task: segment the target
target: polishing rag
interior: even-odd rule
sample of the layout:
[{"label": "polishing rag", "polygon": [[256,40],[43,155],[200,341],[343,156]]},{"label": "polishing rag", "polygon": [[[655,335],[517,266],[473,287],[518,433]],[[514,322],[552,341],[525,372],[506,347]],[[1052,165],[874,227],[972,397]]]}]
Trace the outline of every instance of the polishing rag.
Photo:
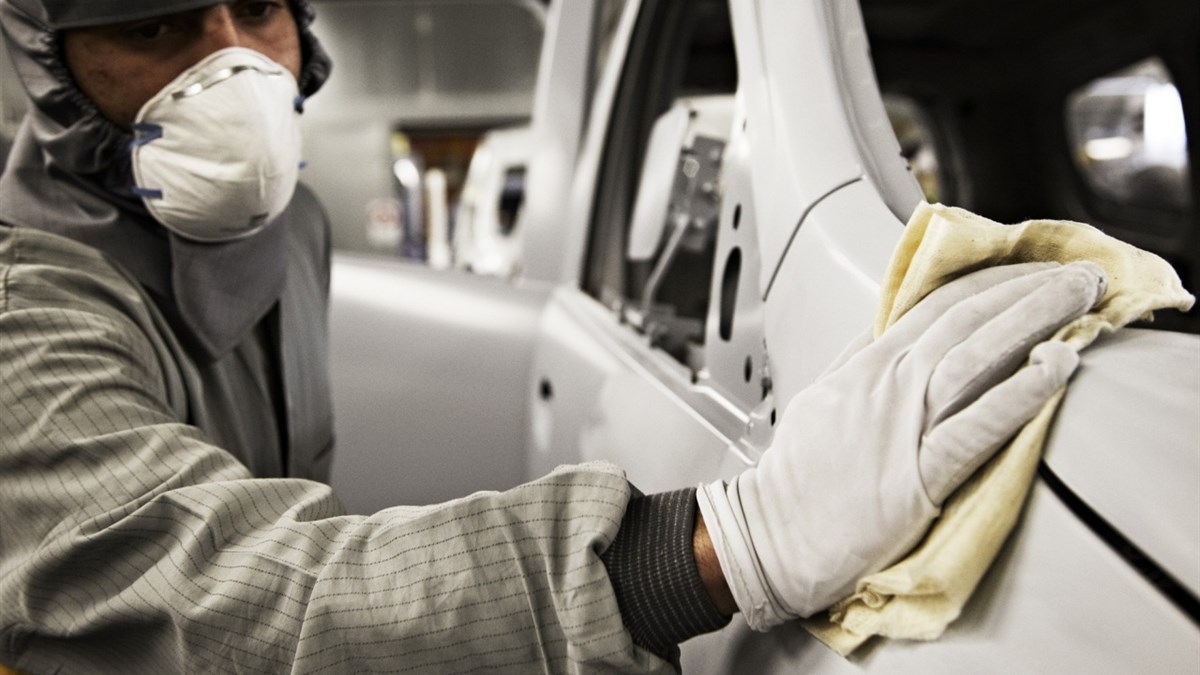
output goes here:
[{"label": "polishing rag", "polygon": [[[914,640],[935,640],[957,617],[1014,526],[1034,478],[1046,435],[1065,390],[1057,392],[1015,438],[946,501],[941,515],[920,545],[893,566],[859,580],[854,593],[823,614],[804,621],[811,634],[844,656],[875,635]],[[1168,308],[1190,309],[1195,298],[1185,290],[1173,268],[1159,257],[1111,237],[1088,225],[1069,221],[1035,220],[1013,225],[1000,224],[961,209],[921,203],[911,217],[886,271],[874,328],[876,338],[931,291],[969,272],[997,265],[1045,261],[1066,263],[1083,259],[1101,265],[1108,277],[1108,291],[1092,311],[1060,329],[1053,337],[1080,351],[1102,332],[1111,332],[1137,319],[1150,319],[1153,310]]]}]

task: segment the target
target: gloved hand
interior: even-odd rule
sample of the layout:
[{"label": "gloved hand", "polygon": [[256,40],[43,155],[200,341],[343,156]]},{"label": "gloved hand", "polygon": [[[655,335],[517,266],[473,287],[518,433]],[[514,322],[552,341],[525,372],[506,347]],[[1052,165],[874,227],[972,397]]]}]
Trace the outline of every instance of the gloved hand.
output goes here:
[{"label": "gloved hand", "polygon": [[737,605],[752,628],[763,630],[791,618],[808,616],[851,593],[857,580],[892,563],[921,539],[946,497],[1038,412],[1053,393],[1065,384],[1079,362],[1076,352],[1063,343],[1045,342],[1058,328],[1087,312],[1104,294],[1106,279],[1102,269],[1092,263],[1032,263],[990,268],[963,277],[934,291],[872,343],[847,350],[815,383],[795,396],[783,415],[771,446],[756,466],[730,481],[699,486],[698,502],[723,571]]}]

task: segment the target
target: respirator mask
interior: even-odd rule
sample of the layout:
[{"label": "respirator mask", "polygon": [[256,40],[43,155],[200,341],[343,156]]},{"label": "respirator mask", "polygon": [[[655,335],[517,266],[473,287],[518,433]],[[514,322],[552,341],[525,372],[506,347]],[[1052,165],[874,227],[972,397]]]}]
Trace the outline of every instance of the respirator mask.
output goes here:
[{"label": "respirator mask", "polygon": [[302,101],[295,78],[285,67],[253,50],[233,46],[213,53],[177,77],[141,108],[132,127],[131,157],[135,184],[133,192],[142,198],[151,216],[177,235],[197,242],[225,242],[254,235],[285,210],[294,192],[300,168],[299,108]]}]

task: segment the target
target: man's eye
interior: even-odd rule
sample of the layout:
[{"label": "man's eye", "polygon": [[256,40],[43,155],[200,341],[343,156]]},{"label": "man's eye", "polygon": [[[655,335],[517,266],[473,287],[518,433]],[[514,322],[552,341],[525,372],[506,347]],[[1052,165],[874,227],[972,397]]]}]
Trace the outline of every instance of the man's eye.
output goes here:
[{"label": "man's eye", "polygon": [[171,30],[171,26],[168,22],[160,20],[148,21],[137,24],[125,30],[125,34],[128,38],[141,41],[150,41],[163,37]]}]

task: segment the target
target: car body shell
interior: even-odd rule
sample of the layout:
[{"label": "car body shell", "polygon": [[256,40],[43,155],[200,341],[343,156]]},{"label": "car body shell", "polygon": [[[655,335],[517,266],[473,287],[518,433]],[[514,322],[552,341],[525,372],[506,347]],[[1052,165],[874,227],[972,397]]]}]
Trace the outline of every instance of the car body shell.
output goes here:
[{"label": "car body shell", "polygon": [[[343,253],[334,258],[332,363],[340,445],[333,484],[354,511],[446,499],[477,489],[501,489],[569,462],[615,461],[642,491],[670,490],[733,475],[753,464],[770,442],[770,415],[812,380],[873,318],[884,269],[919,194],[897,151],[871,70],[861,16],[853,3],[750,0],[729,5],[739,70],[737,91],[719,103],[728,119],[713,256],[712,296],[731,295],[730,330],[721,333],[721,303],[710,304],[699,366],[673,357],[629,320],[628,306],[596,297],[583,281],[598,200],[605,200],[603,170],[639,17],[656,3],[628,0],[594,91],[580,94],[589,60],[578,55],[598,2],[551,4],[534,120],[518,279],[490,279]],[[759,635],[735,619],[731,627],[683,644],[683,670],[692,673],[756,672],[1200,672],[1200,630],[1197,619],[1143,572],[1147,561],[1194,602],[1200,588],[1200,337],[1131,328],[1088,348],[1046,446],[1043,475],[1035,484],[1015,531],[961,615],[938,641],[922,642],[875,640],[846,660],[793,624]],[[1097,531],[1097,518],[1139,551],[1134,558]],[[723,268],[736,248],[740,263],[732,289]]]}]

